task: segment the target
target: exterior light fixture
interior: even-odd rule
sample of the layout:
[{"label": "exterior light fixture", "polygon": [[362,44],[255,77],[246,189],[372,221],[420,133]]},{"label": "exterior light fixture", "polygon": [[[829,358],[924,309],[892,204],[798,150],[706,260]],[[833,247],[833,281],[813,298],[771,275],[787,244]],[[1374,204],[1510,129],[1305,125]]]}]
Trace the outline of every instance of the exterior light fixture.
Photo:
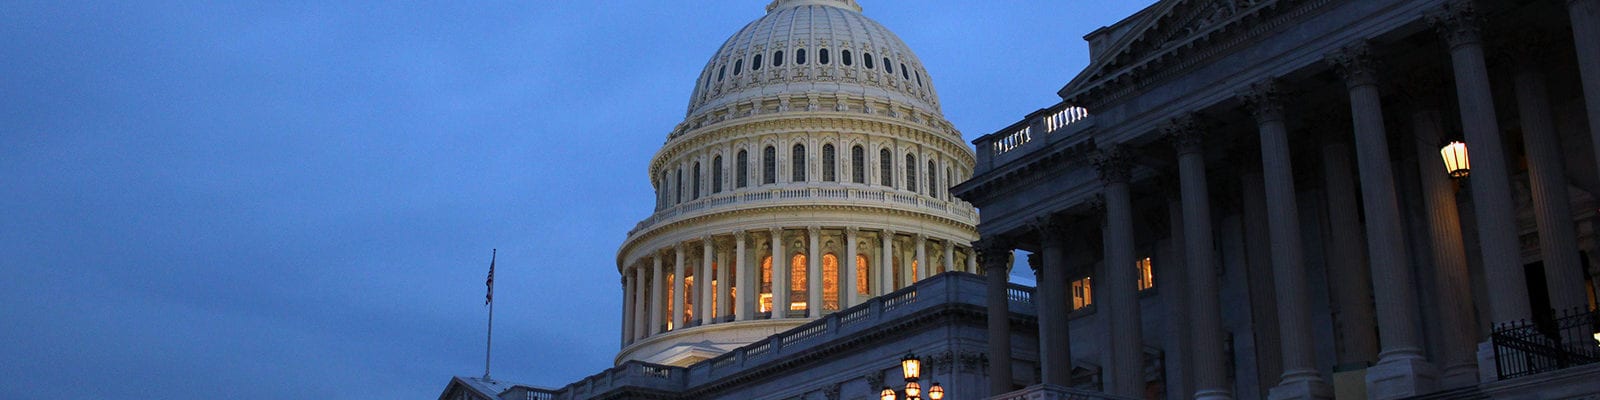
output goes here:
[{"label": "exterior light fixture", "polygon": [[901,360],[901,364],[904,378],[909,382],[914,382],[920,378],[920,361],[913,353],[909,353]]},{"label": "exterior light fixture", "polygon": [[928,390],[928,395],[929,399],[934,400],[942,400],[944,397],[944,389],[940,386],[938,382],[934,382],[932,386]]},{"label": "exterior light fixture", "polygon": [[918,382],[907,382],[904,392],[905,392],[907,399],[919,399],[921,392],[921,388]]},{"label": "exterior light fixture", "polygon": [[896,400],[896,393],[892,388],[886,386],[881,390],[880,400]]},{"label": "exterior light fixture", "polygon": [[1440,152],[1448,174],[1454,178],[1463,178],[1468,176],[1470,172],[1470,162],[1466,145],[1460,141],[1454,141],[1445,145]]}]

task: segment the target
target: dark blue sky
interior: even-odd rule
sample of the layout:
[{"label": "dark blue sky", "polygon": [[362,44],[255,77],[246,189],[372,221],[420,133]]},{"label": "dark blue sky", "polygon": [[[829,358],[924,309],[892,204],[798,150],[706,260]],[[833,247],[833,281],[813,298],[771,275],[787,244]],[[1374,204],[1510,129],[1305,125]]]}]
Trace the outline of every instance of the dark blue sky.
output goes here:
[{"label": "dark blue sky", "polygon": [[[434,398],[452,375],[481,375],[484,330],[483,281],[491,248],[499,248],[495,377],[555,387],[608,368],[618,347],[621,296],[614,254],[626,232],[653,209],[645,164],[684,113],[690,89],[704,62],[731,33],[762,14],[766,0],[445,2],[87,2],[16,0],[0,6],[0,177],[0,398]],[[1087,62],[1083,34],[1127,16],[1150,2],[1082,0],[907,1],[861,0],[867,14],[897,32],[925,62],[942,99],[945,114],[969,139],[993,131],[1058,100],[1053,93]]]}]

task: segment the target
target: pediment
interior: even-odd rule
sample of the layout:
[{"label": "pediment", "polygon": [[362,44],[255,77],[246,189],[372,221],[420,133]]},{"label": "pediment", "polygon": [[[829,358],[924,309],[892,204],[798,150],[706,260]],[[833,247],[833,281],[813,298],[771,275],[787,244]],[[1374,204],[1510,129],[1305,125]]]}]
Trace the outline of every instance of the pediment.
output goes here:
[{"label": "pediment", "polygon": [[1236,20],[1248,11],[1277,2],[1276,0],[1162,0],[1117,25],[1128,25],[1110,33],[1109,43],[1093,54],[1090,64],[1058,93],[1065,99],[1108,80],[1113,80],[1150,61],[1158,59],[1172,50],[1186,46]]}]

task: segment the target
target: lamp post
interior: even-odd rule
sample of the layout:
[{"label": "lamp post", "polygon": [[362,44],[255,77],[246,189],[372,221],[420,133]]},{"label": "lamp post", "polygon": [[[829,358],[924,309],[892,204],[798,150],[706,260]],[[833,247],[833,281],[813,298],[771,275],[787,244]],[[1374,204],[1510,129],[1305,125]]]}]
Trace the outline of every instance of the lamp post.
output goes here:
[{"label": "lamp post", "polygon": [[1453,178],[1466,178],[1470,173],[1470,160],[1468,154],[1466,145],[1460,141],[1454,141],[1445,145],[1440,151],[1442,157],[1448,174]]},{"label": "lamp post", "polygon": [[[922,388],[920,384],[921,361],[911,352],[901,359],[901,366],[905,383],[904,392],[906,400],[921,400]],[[933,382],[932,386],[927,390],[927,395],[930,400],[942,400],[944,396],[944,390],[938,382]],[[880,393],[880,400],[896,400],[897,391],[886,385]]]}]

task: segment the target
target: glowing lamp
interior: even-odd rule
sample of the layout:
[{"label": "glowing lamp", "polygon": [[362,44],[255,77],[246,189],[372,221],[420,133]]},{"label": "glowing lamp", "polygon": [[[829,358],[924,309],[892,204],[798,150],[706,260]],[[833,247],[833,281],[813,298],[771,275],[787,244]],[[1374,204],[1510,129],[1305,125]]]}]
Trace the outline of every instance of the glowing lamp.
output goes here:
[{"label": "glowing lamp", "polygon": [[935,381],[932,386],[928,390],[928,395],[929,399],[934,400],[942,400],[944,397],[944,390],[940,384]]},{"label": "glowing lamp", "polygon": [[1470,170],[1470,161],[1466,145],[1460,141],[1453,141],[1443,147],[1440,152],[1446,167],[1447,172],[1451,177],[1458,178],[1468,177]]},{"label": "glowing lamp", "polygon": [[904,390],[907,398],[910,399],[918,399],[921,393],[921,389],[920,385],[916,382],[908,382]]},{"label": "glowing lamp", "polygon": [[895,391],[891,388],[886,386],[882,389],[880,397],[881,400],[896,400],[896,395]]},{"label": "glowing lamp", "polygon": [[[901,364],[903,371],[903,375],[906,381],[913,382],[920,378],[920,361],[913,353],[909,353],[902,359]],[[908,394],[911,398],[916,396]]]}]

